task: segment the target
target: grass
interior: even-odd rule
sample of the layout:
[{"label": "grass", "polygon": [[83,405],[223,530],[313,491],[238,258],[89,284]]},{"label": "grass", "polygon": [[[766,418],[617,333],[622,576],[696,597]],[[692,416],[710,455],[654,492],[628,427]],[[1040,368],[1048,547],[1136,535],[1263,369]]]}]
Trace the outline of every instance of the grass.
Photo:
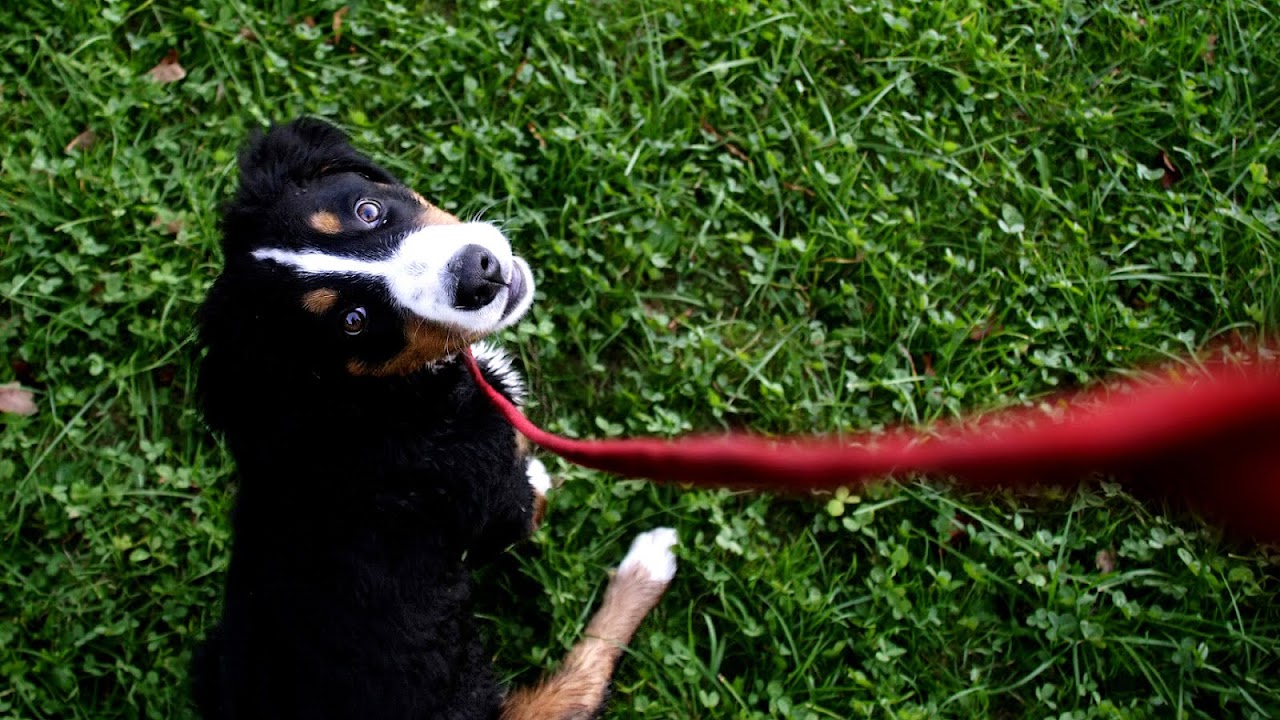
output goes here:
[{"label": "grass", "polygon": [[[948,417],[966,409],[1005,405],[1275,328],[1280,315],[1280,125],[1280,13],[1264,0],[1043,2],[580,2],[342,3],[53,1],[0,8],[0,348],[0,378],[36,389],[39,414],[0,419],[0,718],[188,717],[184,670],[193,645],[215,617],[228,547],[229,461],[192,409],[194,309],[217,269],[216,209],[234,185],[234,152],[251,127],[307,112],[344,124],[358,144],[449,210],[500,220],[539,274],[539,298],[531,317],[507,337],[533,380],[536,419],[562,434],[597,436],[743,428],[764,432],[837,432]],[[970,496],[916,483],[871,488],[831,504],[656,487],[563,467],[548,526],[503,568],[493,569],[484,609],[500,669],[515,682],[530,681],[578,636],[608,568],[639,529],[673,523],[683,536],[681,575],[621,668],[611,718],[1200,718],[1280,716],[1280,582],[1275,551],[1232,542],[1193,518],[1139,502],[1109,484],[1033,498]],[[186,78],[157,84],[147,72],[173,50]]]}]

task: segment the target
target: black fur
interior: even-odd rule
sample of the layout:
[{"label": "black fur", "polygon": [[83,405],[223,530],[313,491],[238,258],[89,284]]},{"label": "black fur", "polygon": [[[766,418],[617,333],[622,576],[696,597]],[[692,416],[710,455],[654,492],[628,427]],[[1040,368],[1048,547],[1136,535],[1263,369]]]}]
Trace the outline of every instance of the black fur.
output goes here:
[{"label": "black fur", "polygon": [[309,248],[343,241],[356,252],[378,252],[404,228],[326,238],[308,227],[305,220],[322,199],[361,183],[391,183],[378,190],[389,207],[414,201],[407,188],[350,147],[343,133],[316,120],[282,125],[252,140],[241,157],[241,187],[223,215],[225,265],[200,312],[200,338],[206,350],[199,382],[200,401],[210,425],[223,435],[237,465],[239,485],[233,517],[234,545],[227,578],[224,615],[197,655],[194,671],[197,704],[205,718],[495,718],[502,697],[471,615],[471,567],[529,533],[534,497],[510,427],[494,413],[458,362],[447,357],[404,376],[374,377],[350,373],[348,362],[392,355],[405,341],[394,321],[354,345],[334,322],[349,297],[399,321],[378,289],[340,278],[344,304],[320,315],[301,308],[298,298],[318,282],[250,256],[261,247]]}]

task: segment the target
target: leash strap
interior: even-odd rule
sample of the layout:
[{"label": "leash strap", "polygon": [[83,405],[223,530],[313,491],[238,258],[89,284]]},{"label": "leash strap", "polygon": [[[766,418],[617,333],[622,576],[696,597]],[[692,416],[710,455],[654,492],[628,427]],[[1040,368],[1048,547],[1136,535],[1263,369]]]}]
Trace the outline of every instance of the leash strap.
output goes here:
[{"label": "leash strap", "polygon": [[1063,397],[1035,407],[1004,410],[973,419],[944,423],[930,431],[902,427],[880,435],[862,434],[843,439],[813,437],[771,439],[753,435],[689,436],[671,439],[576,440],[542,431],[487,382],[468,349],[464,361],[483,392],[506,419],[533,443],[578,465],[626,476],[700,486],[785,492],[828,491],[884,477],[916,474],[954,478],[962,487],[1027,486],[1074,481],[1095,472],[1125,479],[1132,489],[1165,497],[1181,496],[1239,531],[1280,540],[1280,374],[1265,362],[1239,366],[1216,365],[1190,377],[1166,376],[1158,382],[1124,382]]}]

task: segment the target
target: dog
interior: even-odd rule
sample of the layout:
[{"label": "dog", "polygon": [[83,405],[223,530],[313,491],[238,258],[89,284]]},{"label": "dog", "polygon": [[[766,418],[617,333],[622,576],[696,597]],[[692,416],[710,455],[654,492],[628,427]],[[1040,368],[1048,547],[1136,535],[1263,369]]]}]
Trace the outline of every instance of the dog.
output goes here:
[{"label": "dog", "polygon": [[240,185],[221,215],[224,266],[198,313],[201,365],[197,392],[207,424],[223,437],[236,465],[238,484],[232,516],[233,542],[221,619],[196,652],[192,675],[196,703],[204,718],[316,718],[566,720],[600,715],[620,653],[675,575],[675,532],[663,527],[638,535],[607,587],[600,607],[558,671],[536,686],[503,693],[470,611],[473,569],[531,533],[541,520],[551,478],[524,441],[489,405],[457,356],[471,346],[487,381],[515,402],[525,395],[523,380],[506,356],[481,340],[519,321],[534,300],[534,276],[498,228],[484,222],[464,222],[429,202],[352,147],[346,134],[323,121],[303,118],[256,134],[239,155]]}]

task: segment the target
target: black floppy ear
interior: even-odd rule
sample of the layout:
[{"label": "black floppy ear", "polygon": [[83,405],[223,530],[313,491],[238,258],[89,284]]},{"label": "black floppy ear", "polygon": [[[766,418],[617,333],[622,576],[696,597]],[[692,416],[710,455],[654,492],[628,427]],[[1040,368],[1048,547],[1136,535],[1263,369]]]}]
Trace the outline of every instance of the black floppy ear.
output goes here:
[{"label": "black floppy ear", "polygon": [[273,209],[285,194],[293,192],[322,177],[341,172],[356,172],[378,182],[395,183],[395,178],[354,149],[343,131],[322,120],[304,117],[285,124],[272,126],[266,132],[254,131],[239,157],[240,182],[236,195],[224,208],[223,223],[224,250],[232,255],[243,238],[254,237],[260,240],[271,230],[263,224],[274,215]]},{"label": "black floppy ear", "polygon": [[237,200],[249,204],[271,203],[291,185],[299,186],[330,173],[349,170],[361,171],[366,168],[378,169],[373,163],[352,148],[346,134],[336,127],[322,120],[304,117],[285,124],[272,127],[265,133],[255,131],[239,156],[240,188]]}]

